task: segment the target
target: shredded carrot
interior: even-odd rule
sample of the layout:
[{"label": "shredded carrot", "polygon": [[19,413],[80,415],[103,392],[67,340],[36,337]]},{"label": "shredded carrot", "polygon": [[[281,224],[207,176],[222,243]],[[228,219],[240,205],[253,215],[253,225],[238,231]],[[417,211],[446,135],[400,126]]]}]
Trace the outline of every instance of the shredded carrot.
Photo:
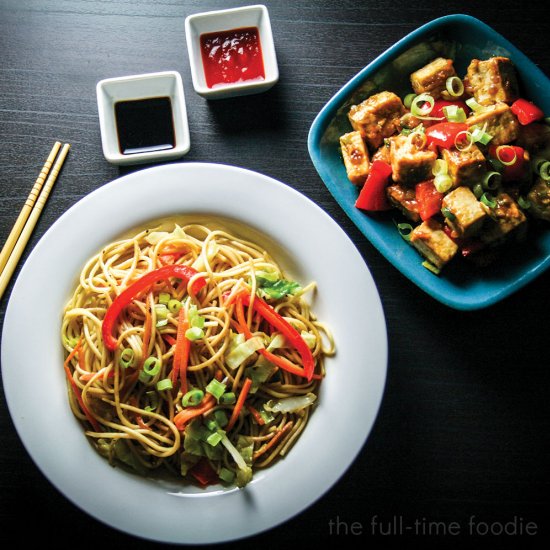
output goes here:
[{"label": "shredded carrot", "polygon": [[[134,412],[135,418],[136,418],[136,422],[141,429],[150,430],[150,427],[145,424],[141,415],[140,413]],[[129,401],[130,405],[137,408],[138,406],[137,401],[135,397],[131,397]]]},{"label": "shredded carrot", "polygon": [[76,397],[82,411],[96,432],[100,432],[100,427],[99,425],[86,406],[82,397],[80,389],[74,379],[71,371],[69,365],[71,361],[78,352],[79,356],[78,358],[80,362],[80,352],[83,338],[82,336],[76,345],[65,360],[64,364],[64,368],[68,380]]},{"label": "shredded carrot", "polygon": [[238,418],[241,411],[243,407],[250,388],[252,383],[252,379],[246,378],[241,389],[241,391],[238,398],[227,426],[225,431],[230,431],[233,427]]},{"label": "shredded carrot", "polygon": [[215,406],[217,402],[215,397],[211,394],[207,394],[200,405],[193,407],[188,407],[179,412],[174,418],[174,423],[179,431],[184,430],[187,423],[196,417],[203,414]]},{"label": "shredded carrot", "polygon": [[188,320],[185,317],[185,311],[183,307],[179,310],[176,342],[173,361],[172,379],[173,385],[177,381],[178,372],[180,377],[181,390],[184,395],[187,391],[187,375],[186,377],[190,347],[190,341],[186,338],[185,334],[189,326]]},{"label": "shredded carrot", "polygon": [[292,427],[293,423],[292,421],[289,421],[279,430],[271,440],[259,449],[253,455],[253,460],[255,460],[277,444],[288,430]]},{"label": "shredded carrot", "polygon": [[147,304],[144,326],[143,340],[142,355],[142,364],[144,363],[148,355],[149,346],[152,330],[152,317],[150,309]]},{"label": "shredded carrot", "polygon": [[171,346],[175,346],[176,344],[176,339],[172,337],[172,336],[168,334],[164,334],[163,337],[166,342]]},{"label": "shredded carrot", "polygon": [[264,425],[265,423],[264,419],[262,417],[256,408],[255,408],[251,405],[247,404],[246,406],[249,411],[253,416],[256,421],[259,425]]}]

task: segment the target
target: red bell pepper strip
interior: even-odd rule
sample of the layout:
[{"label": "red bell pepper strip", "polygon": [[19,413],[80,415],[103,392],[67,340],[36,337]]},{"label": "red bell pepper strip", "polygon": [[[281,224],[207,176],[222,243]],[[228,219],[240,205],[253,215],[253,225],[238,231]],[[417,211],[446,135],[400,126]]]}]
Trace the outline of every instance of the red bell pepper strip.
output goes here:
[{"label": "red bell pepper strip", "polygon": [[526,172],[528,165],[525,158],[525,150],[521,147],[513,145],[507,145],[497,146],[493,145],[489,147],[489,155],[504,164],[502,170],[502,180],[507,182],[514,181],[518,181],[522,180]]},{"label": "red bell pepper strip", "polygon": [[[117,346],[117,340],[113,335],[114,326],[122,310],[134,299],[153,284],[160,280],[166,279],[170,277],[177,277],[187,282],[198,273],[194,268],[177,264],[178,265],[167,265],[147,273],[128,287],[119,295],[114,300],[108,309],[105,315],[102,326],[102,335],[105,346],[111,351],[115,350]],[[205,279],[201,277],[194,282],[192,289],[193,294],[197,292],[206,284]]]},{"label": "red bell pepper strip", "polygon": [[[469,126],[465,123],[449,122],[442,122],[426,128],[425,133],[428,145],[434,144],[440,147],[448,149],[455,146],[458,141],[463,141],[457,137],[459,133],[468,131]],[[464,139],[466,139],[465,134],[464,135]]]},{"label": "red bell pepper strip", "polygon": [[219,482],[219,478],[215,471],[212,467],[207,459],[201,458],[198,463],[193,466],[189,471],[189,472],[198,482],[201,486],[205,487],[209,485],[215,484]]},{"label": "red bell pepper strip", "polygon": [[391,165],[383,161],[375,160],[371,165],[367,178],[363,186],[355,203],[355,207],[368,211],[379,211],[391,209],[386,193],[386,188],[390,180],[392,172]]},{"label": "red bell pepper strip", "polygon": [[443,193],[438,192],[433,183],[433,179],[416,184],[415,193],[418,206],[418,210],[421,218],[424,221],[430,218],[440,212],[444,195]]},{"label": "red bell pepper strip", "polygon": [[537,106],[533,103],[527,100],[520,98],[515,101],[511,106],[511,110],[516,116],[521,125],[527,125],[533,122],[544,118],[544,112]]},{"label": "red bell pepper strip", "polygon": [[[263,348],[258,350],[265,358],[280,368],[299,376],[305,377],[308,381],[312,381],[315,366],[314,359],[311,351],[302,337],[290,324],[269,305],[264,301],[256,296],[253,303],[254,311],[258,314],[270,325],[276,330],[283,334],[289,344],[297,350],[302,359],[303,369],[299,367],[284,357],[278,356],[270,352]],[[250,294],[247,290],[242,290],[235,296],[236,302],[236,310],[239,322],[238,326],[238,330],[244,334],[247,339],[253,337],[247,326],[244,318],[243,305],[249,306],[251,301]]]}]

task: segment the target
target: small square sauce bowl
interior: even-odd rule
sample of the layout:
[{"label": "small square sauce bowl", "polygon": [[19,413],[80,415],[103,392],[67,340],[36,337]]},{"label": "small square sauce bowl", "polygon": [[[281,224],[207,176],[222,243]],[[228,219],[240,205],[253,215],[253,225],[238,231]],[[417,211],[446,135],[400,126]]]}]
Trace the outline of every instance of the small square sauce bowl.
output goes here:
[{"label": "small square sauce bowl", "polygon": [[181,76],[177,71],[162,72],[127,76],[102,80],[97,83],[96,90],[103,152],[107,161],[113,164],[124,165],[138,164],[176,159],[187,153],[190,148],[190,139],[185,100]]},{"label": "small square sauce bowl", "polygon": [[196,92],[206,99],[218,99],[253,94],[269,90],[278,80],[279,74],[271,26],[267,8],[263,4],[243,7],[199,13],[188,16],[185,21],[185,31],[193,85]]}]

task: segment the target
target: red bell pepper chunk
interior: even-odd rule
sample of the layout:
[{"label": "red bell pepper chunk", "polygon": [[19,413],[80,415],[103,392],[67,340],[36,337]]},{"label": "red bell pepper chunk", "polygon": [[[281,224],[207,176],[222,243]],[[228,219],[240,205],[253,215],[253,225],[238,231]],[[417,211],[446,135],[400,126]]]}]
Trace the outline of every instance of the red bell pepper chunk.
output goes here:
[{"label": "red bell pepper chunk", "polygon": [[383,161],[377,160],[372,163],[366,180],[355,203],[355,207],[368,211],[379,211],[391,209],[386,193],[386,188],[390,180],[392,172],[391,165]]},{"label": "red bell pepper chunk", "polygon": [[200,485],[204,487],[215,484],[219,482],[219,478],[215,471],[210,464],[205,458],[201,458],[188,472],[197,480]]},{"label": "red bell pepper chunk", "polygon": [[430,218],[440,212],[444,194],[437,191],[435,187],[432,179],[416,184],[415,191],[416,198],[418,205],[418,209],[421,219],[424,221]]},{"label": "red bell pepper chunk", "polygon": [[489,147],[489,155],[499,161],[512,164],[503,164],[502,175],[502,180],[507,182],[512,181],[517,181],[522,180],[528,167],[525,157],[525,150],[521,147],[512,145],[497,146],[493,145]]},{"label": "red bell pepper chunk", "polygon": [[533,122],[544,118],[544,112],[537,106],[533,103],[527,100],[520,98],[515,101],[511,106],[511,110],[517,117],[519,122],[523,125],[527,125]]},{"label": "red bell pepper chunk", "polygon": [[[469,126],[465,123],[449,122],[442,122],[429,127],[425,130],[428,146],[433,144],[446,149],[454,147],[457,142],[463,141],[461,137],[457,138],[458,134],[468,131]],[[466,138],[465,133],[464,135],[464,141]]]},{"label": "red bell pepper chunk", "polygon": [[[198,273],[193,267],[179,265],[167,265],[147,273],[128,287],[119,295],[114,300],[108,309],[105,315],[102,326],[102,335],[105,346],[111,351],[115,350],[117,346],[117,340],[113,335],[114,325],[123,309],[134,299],[153,284],[159,281],[173,277],[181,278],[183,282],[187,282]],[[201,277],[194,282],[192,289],[194,293],[198,292],[206,283],[205,279]]]}]

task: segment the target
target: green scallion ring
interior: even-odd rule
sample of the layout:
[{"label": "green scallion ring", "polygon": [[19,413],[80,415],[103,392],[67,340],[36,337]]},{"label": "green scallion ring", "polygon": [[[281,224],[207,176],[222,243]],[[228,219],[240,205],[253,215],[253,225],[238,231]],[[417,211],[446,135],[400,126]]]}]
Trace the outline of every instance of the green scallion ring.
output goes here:
[{"label": "green scallion ring", "polygon": [[545,161],[541,163],[540,163],[537,170],[538,174],[542,179],[546,181],[550,181],[550,161]]},{"label": "green scallion ring", "polygon": [[143,372],[149,376],[153,377],[160,372],[161,366],[161,362],[155,357],[150,356],[145,360],[143,367]]},{"label": "green scallion ring", "polygon": [[[517,155],[515,149],[509,145],[499,145],[496,149],[495,153],[498,160],[503,166],[509,166],[514,165],[517,159]],[[510,161],[505,160],[502,155],[503,155],[505,151],[511,151],[512,157]]]},{"label": "green scallion ring", "polygon": [[160,305],[161,304],[167,305],[169,302],[170,298],[170,294],[166,293],[161,293],[160,292],[158,301]]},{"label": "green scallion ring", "polygon": [[122,352],[119,358],[119,363],[121,367],[126,368],[133,366],[133,365],[135,354],[134,350],[130,348],[125,348]]},{"label": "green scallion ring", "polygon": [[418,118],[422,118],[429,115],[433,109],[435,102],[434,98],[430,94],[422,93],[414,98],[411,104],[410,110],[413,115]]},{"label": "green scallion ring", "polygon": [[410,235],[413,230],[413,226],[411,224],[407,223],[399,223],[398,225],[397,223],[397,228],[400,235],[404,240],[409,241],[410,239]]},{"label": "green scallion ring", "polygon": [[467,119],[466,113],[465,113],[464,109],[455,105],[450,105],[443,108],[443,111],[447,120],[450,122],[454,122],[461,123],[465,122]]},{"label": "green scallion ring", "polygon": [[204,396],[204,392],[197,388],[188,391],[182,398],[182,404],[184,407],[193,406],[200,404]]},{"label": "green scallion ring", "polygon": [[439,193],[445,193],[451,189],[453,184],[452,177],[447,174],[439,174],[434,178],[433,182],[436,189]]},{"label": "green scallion ring", "polygon": [[473,111],[476,112],[480,111],[484,109],[484,107],[478,103],[474,97],[470,97],[472,98],[468,98],[465,102],[468,107]]},{"label": "green scallion ring", "polygon": [[476,183],[473,187],[473,192],[475,196],[478,200],[481,199],[482,195],[484,194],[484,190],[482,184],[480,183]]},{"label": "green scallion ring", "polygon": [[447,92],[454,97],[460,97],[464,92],[464,85],[462,81],[459,77],[455,75],[448,78],[447,79],[445,84]]},{"label": "green scallion ring", "polygon": [[496,199],[489,193],[485,191],[479,200],[484,204],[490,208],[492,208],[496,207],[497,203]]},{"label": "green scallion ring", "polygon": [[521,208],[525,210],[529,209],[531,206],[531,202],[527,199],[524,197],[520,195],[518,198],[518,204],[520,207]]},{"label": "green scallion ring", "polygon": [[[474,142],[474,137],[473,139],[472,133],[467,130],[462,131],[457,133],[455,137],[454,144],[457,150],[461,151],[465,151],[469,150],[472,146]],[[462,145],[461,139],[464,135],[467,141],[466,145]]]},{"label": "green scallion ring", "polygon": [[455,221],[456,219],[456,217],[454,213],[447,207],[443,207],[441,210],[442,215],[450,221]]},{"label": "green scallion ring", "polygon": [[182,306],[182,302],[176,299],[170,299],[167,305],[168,309],[171,313],[176,314],[178,313]]},{"label": "green scallion ring", "polygon": [[432,168],[432,175],[436,176],[440,175],[444,175],[448,173],[448,167],[447,163],[444,159],[438,158],[435,162]]},{"label": "green scallion ring", "polygon": [[220,397],[219,402],[221,404],[234,404],[236,401],[236,396],[234,392],[228,392],[226,393],[225,393]]},{"label": "green scallion ring", "polygon": [[411,105],[416,96],[416,94],[412,93],[408,94],[404,97],[403,103],[406,108],[409,109],[411,108]]},{"label": "green scallion ring", "polygon": [[156,385],[156,389],[159,391],[169,390],[173,388],[172,380],[168,378],[164,378],[166,379],[159,380]]},{"label": "green scallion ring", "polygon": [[495,171],[490,171],[485,174],[482,181],[482,188],[489,190],[496,190],[500,185],[502,176],[499,172]]}]

